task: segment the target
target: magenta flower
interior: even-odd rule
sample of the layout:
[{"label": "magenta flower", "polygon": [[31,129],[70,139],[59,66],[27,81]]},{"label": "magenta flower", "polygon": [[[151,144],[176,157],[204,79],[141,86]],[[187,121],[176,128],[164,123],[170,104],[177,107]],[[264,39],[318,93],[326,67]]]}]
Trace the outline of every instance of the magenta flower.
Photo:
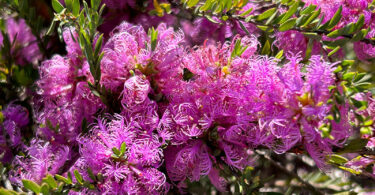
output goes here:
[{"label": "magenta flower", "polygon": [[[5,26],[5,31],[9,37],[11,43],[15,42],[11,49],[12,55],[18,65],[24,65],[28,63],[35,63],[42,58],[42,54],[40,52],[36,41],[37,41],[35,37],[32,33],[30,28],[28,27],[23,19],[16,20],[12,18],[7,18]],[[3,36],[0,32],[0,46],[3,46]]]},{"label": "magenta flower", "polygon": [[[158,140],[158,135],[150,132],[146,129],[142,129],[137,120],[131,118],[127,119],[120,115],[116,115],[108,119],[98,120],[98,122],[91,130],[90,135],[80,137],[78,140],[80,144],[80,150],[82,165],[84,164],[92,169],[94,173],[102,173],[106,180],[101,184],[100,192],[105,193],[115,193],[140,194],[148,192],[154,194],[161,193],[168,188],[165,175],[157,169],[161,164],[163,156],[161,148],[161,144]],[[121,149],[125,143],[126,149],[124,152],[114,157],[114,148]]]},{"label": "magenta flower", "polygon": [[15,168],[10,171],[10,178],[13,183],[20,185],[22,185],[22,179],[32,180],[36,182],[40,183],[44,177],[48,174],[54,174],[58,173],[63,166],[66,161],[69,160],[71,153],[69,146],[59,145],[51,145],[50,143],[39,140],[34,139],[30,142],[30,146],[26,148],[27,156],[17,156],[14,160],[12,164]]}]

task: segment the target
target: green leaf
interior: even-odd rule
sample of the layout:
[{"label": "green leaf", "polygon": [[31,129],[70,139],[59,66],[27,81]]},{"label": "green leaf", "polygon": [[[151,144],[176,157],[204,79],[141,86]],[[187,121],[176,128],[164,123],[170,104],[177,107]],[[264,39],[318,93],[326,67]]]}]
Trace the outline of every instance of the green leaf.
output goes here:
[{"label": "green leaf", "polygon": [[95,10],[97,10],[99,8],[101,1],[102,0],[91,0],[91,7]]},{"label": "green leaf", "polygon": [[72,179],[72,175],[70,171],[67,173],[67,178],[69,183],[72,184],[73,180]]},{"label": "green leaf", "polygon": [[273,22],[275,22],[275,20],[274,20],[278,14],[280,12],[277,11],[273,13],[271,17],[268,18],[265,24],[266,25],[268,25],[272,23]]},{"label": "green leaf", "polygon": [[302,26],[302,27],[306,27],[307,26],[320,15],[321,11],[320,7],[319,10],[312,12],[312,14],[310,16]]},{"label": "green leaf", "polygon": [[364,24],[365,21],[364,16],[365,15],[361,14],[356,23],[355,31],[356,31],[362,28]]},{"label": "green leaf", "polygon": [[339,166],[340,169],[347,171],[353,174],[356,174],[357,175],[361,173],[361,171],[357,171],[357,170],[342,166]]},{"label": "green leaf", "polygon": [[296,19],[294,18],[292,18],[288,20],[287,21],[280,25],[279,30],[280,31],[282,32],[285,31],[292,29],[296,23]]},{"label": "green leaf", "polygon": [[310,39],[321,39],[321,36],[318,34],[314,32],[302,32],[304,36]]},{"label": "green leaf", "polygon": [[280,50],[276,55],[275,58],[280,59],[283,57],[284,50]]},{"label": "green leaf", "polygon": [[58,188],[57,187],[57,183],[53,177],[49,174],[44,178],[43,177],[43,182],[47,183],[52,189]]},{"label": "green leaf", "polygon": [[83,183],[83,179],[82,175],[77,171],[79,170],[74,170],[74,174],[76,179],[78,183],[82,185]]},{"label": "green leaf", "polygon": [[28,189],[37,194],[40,193],[41,187],[36,183],[30,180],[22,180],[23,186],[27,189]]},{"label": "green leaf", "polygon": [[75,17],[77,17],[79,15],[80,11],[80,0],[73,0],[73,11],[72,12]]},{"label": "green leaf", "polygon": [[200,0],[188,0],[187,4],[187,8],[191,8],[195,6],[199,1]]},{"label": "green leaf", "polygon": [[308,15],[304,15],[299,17],[298,17],[296,22],[296,26],[300,26],[304,24],[307,20],[309,17]]},{"label": "green leaf", "polygon": [[332,154],[329,159],[329,163],[330,162],[334,164],[342,165],[346,163],[347,161],[348,163],[348,159],[347,159],[344,157],[336,154]]},{"label": "green leaf", "polygon": [[368,104],[368,102],[366,101],[361,101],[357,100],[354,98],[350,98],[351,101],[356,108],[358,108],[358,110],[365,110],[367,108]]},{"label": "green leaf", "polygon": [[207,15],[206,18],[211,22],[217,24],[221,23],[220,22],[212,18],[211,16]]},{"label": "green leaf", "polygon": [[126,150],[126,144],[124,141],[121,145],[120,150],[121,154],[124,154]]},{"label": "green leaf", "polygon": [[349,73],[345,73],[343,76],[343,80],[350,81],[352,81],[354,77],[356,74],[356,72],[347,72]]},{"label": "green leaf", "polygon": [[151,50],[153,51],[155,50],[157,45],[158,31],[153,28],[151,30],[151,36],[150,34],[151,38]]},{"label": "green leaf", "polygon": [[303,61],[307,62],[310,58],[311,57],[314,40],[313,39],[309,39],[306,50],[304,59]]},{"label": "green leaf", "polygon": [[251,8],[241,14],[240,15],[241,17],[245,17],[246,16],[252,12],[253,8]]},{"label": "green leaf", "polygon": [[366,121],[362,124],[366,126],[371,126],[372,125],[374,121],[370,119]]},{"label": "green leaf", "polygon": [[328,57],[329,57],[336,53],[336,52],[342,47],[338,46],[337,47],[332,50],[332,51],[328,53]]},{"label": "green leaf", "polygon": [[304,9],[299,13],[302,15],[309,14],[316,9],[317,6],[312,4],[310,5]]},{"label": "green leaf", "polygon": [[199,10],[202,12],[206,11],[211,8],[212,4],[213,4],[213,0],[206,0],[205,4],[202,6],[201,6]]},{"label": "green leaf", "polygon": [[342,10],[342,6],[341,5],[329,22],[327,27],[328,29],[332,29],[340,20],[342,16],[341,14]]},{"label": "green leaf", "polygon": [[279,24],[281,24],[288,20],[297,10],[299,6],[300,2],[301,1],[296,1],[289,9],[285,14],[283,18],[279,21]]},{"label": "green leaf", "polygon": [[331,32],[328,34],[326,35],[331,38],[335,38],[342,35],[342,33],[341,35],[339,29],[338,29],[336,30],[335,30]]},{"label": "green leaf", "polygon": [[96,181],[96,178],[92,171],[92,169],[88,167],[87,170],[87,172],[90,178],[94,181]]},{"label": "green leaf", "polygon": [[261,53],[262,55],[266,55],[270,54],[271,50],[271,46],[269,40],[266,40],[266,41],[262,49]]},{"label": "green leaf", "polygon": [[327,36],[331,38],[336,38],[343,35],[353,34],[351,33],[355,32],[355,23],[349,23],[349,24],[342,28],[338,29],[337,29],[334,31],[328,34]]},{"label": "green leaf", "polygon": [[268,10],[267,10],[261,14],[257,17],[257,20],[260,20],[258,21],[263,20],[269,18],[276,10],[276,8],[272,8]]},{"label": "green leaf", "polygon": [[52,194],[48,191],[50,191],[48,184],[44,183],[43,183],[41,187],[41,190],[40,190],[42,194],[47,195]]},{"label": "green leaf", "polygon": [[121,155],[121,153],[119,149],[115,147],[114,148],[113,146],[112,151],[115,155],[120,157]]},{"label": "green leaf", "polygon": [[353,36],[352,41],[356,42],[357,41],[363,40],[367,35],[370,29],[371,28],[366,28],[368,29],[363,29],[357,33]]},{"label": "green leaf", "polygon": [[70,182],[69,179],[64,177],[64,176],[57,174],[55,174],[55,178],[58,180],[63,182],[67,184],[72,184],[71,180]]},{"label": "green leaf", "polygon": [[356,60],[343,60],[341,64],[346,67],[348,66],[349,67],[353,65],[354,65],[355,61]]},{"label": "green leaf", "polygon": [[369,79],[373,79],[372,78],[371,74],[365,73],[358,73],[353,82],[356,83],[361,83],[371,80]]},{"label": "green leaf", "polygon": [[20,194],[16,192],[16,191],[4,189],[5,188],[0,187],[0,195],[18,195]]},{"label": "green leaf", "polygon": [[74,0],[65,0],[65,5],[67,9],[69,12],[73,12],[73,2],[72,1]]},{"label": "green leaf", "polygon": [[243,28],[241,29],[245,31],[247,35],[250,35],[250,33],[246,27],[245,27],[241,21],[238,21],[240,25],[241,28]]},{"label": "green leaf", "polygon": [[57,0],[52,0],[52,6],[55,11],[55,12],[60,13],[64,8],[62,4]]},{"label": "green leaf", "polygon": [[271,33],[275,30],[274,29],[268,26],[257,25],[257,26],[259,29],[268,33]]},{"label": "green leaf", "polygon": [[102,47],[103,39],[103,34],[101,34],[98,39],[95,45],[95,49],[94,54],[96,56],[98,56],[100,51]]},{"label": "green leaf", "polygon": [[361,135],[372,135],[373,130],[372,127],[368,126],[364,127],[361,127],[360,130]]}]

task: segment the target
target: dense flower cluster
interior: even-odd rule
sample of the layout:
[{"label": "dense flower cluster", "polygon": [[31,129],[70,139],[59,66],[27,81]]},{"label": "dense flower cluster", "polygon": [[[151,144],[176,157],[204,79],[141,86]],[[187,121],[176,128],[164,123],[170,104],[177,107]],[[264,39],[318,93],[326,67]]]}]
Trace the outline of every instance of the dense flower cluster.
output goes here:
[{"label": "dense flower cluster", "polygon": [[[30,28],[26,24],[25,20],[19,19],[18,21],[13,18],[9,18],[5,20],[6,31],[5,32],[8,37],[11,45],[12,43],[11,53],[12,57],[16,60],[17,65],[24,65],[28,63],[35,63],[40,60],[42,56],[39,50],[35,37],[32,33]],[[4,46],[3,45],[4,38],[2,33],[0,33],[0,46]]]},{"label": "dense flower cluster", "polygon": [[[368,7],[372,1],[370,0],[335,0],[331,1],[321,0],[305,0],[302,2],[306,3],[306,6],[311,5],[315,5],[318,7],[315,9],[321,9],[321,13],[324,18],[323,22],[329,21],[334,15],[339,8],[342,7],[341,18],[340,22],[335,26],[333,30],[345,27],[347,25],[350,23],[355,23],[359,18],[362,14],[364,17],[364,24],[363,29],[370,28],[370,32],[367,34],[367,38],[373,37],[375,32],[374,27],[374,20],[375,16],[373,12],[369,11]],[[292,52],[296,54],[300,52],[305,53],[308,45],[308,39],[300,32],[291,30],[289,31],[276,33],[276,40],[275,44],[278,48],[283,49],[288,52]],[[359,59],[364,61],[375,57],[375,49],[371,44],[367,44],[362,42],[354,42],[354,50],[356,54]],[[312,54],[321,55],[328,55],[327,51],[324,51],[319,42],[313,40],[312,50]],[[331,40],[327,37],[323,37],[323,40]],[[338,56],[342,56],[342,49]]]},{"label": "dense flower cluster", "polygon": [[[98,112],[106,110],[105,106],[101,104],[99,98],[92,94],[87,84],[92,78],[89,73],[88,63],[82,60],[78,44],[74,40],[74,29],[65,29],[64,36],[68,52],[66,56],[56,56],[43,62],[38,83],[40,100],[35,102],[36,115],[39,126],[37,132],[38,138],[32,140],[29,146],[24,148],[26,155],[17,157],[13,162],[12,181],[21,185],[21,179],[29,179],[39,182],[48,174],[65,174],[78,170],[87,181],[94,181],[89,177],[88,168],[95,175],[100,174],[105,178],[96,185],[99,193],[122,194],[162,193],[168,191],[171,185],[175,185],[182,189],[186,186],[186,181],[197,181],[206,174],[219,191],[227,191],[227,182],[221,171],[226,167],[237,170],[253,165],[253,149],[267,147],[280,154],[298,148],[304,148],[320,168],[326,168],[325,159],[330,155],[333,146],[340,147],[351,134],[347,106],[326,104],[330,95],[329,86],[336,84],[333,72],[333,64],[326,62],[318,56],[313,56],[306,71],[302,71],[303,67],[298,56],[290,55],[286,64],[280,67],[277,59],[259,55],[257,53],[258,42],[256,37],[237,37],[231,42],[206,44],[192,48],[183,46],[184,34],[162,24],[156,28],[158,35],[154,49],[150,37],[142,27],[124,22],[114,29],[104,47],[104,55],[101,65],[101,85],[112,92],[121,102],[121,113],[112,115]],[[341,119],[339,123],[332,122],[331,138],[322,137],[321,125],[330,122],[326,118],[332,106],[337,106],[341,113]],[[17,127],[27,123],[25,115],[15,113],[18,108],[10,105],[5,113],[8,123]],[[10,133],[15,145],[19,143],[17,136],[18,130]],[[83,132],[83,120],[89,124],[89,132]],[[161,171],[162,166],[166,168],[166,174]],[[79,153],[75,152],[75,148],[79,148]],[[243,47],[238,53],[238,46]]]},{"label": "dense flower cluster", "polygon": [[[328,32],[356,23],[363,13],[364,23],[361,29],[370,29],[365,40],[351,42],[358,60],[369,63],[375,56],[375,47],[371,43],[375,34],[375,17],[372,0],[303,0],[299,3],[264,1],[226,1],[229,5],[213,4],[213,10],[201,11],[204,2],[180,2],[161,0],[102,0],[108,6],[98,18],[93,1],[83,7],[81,15],[74,14],[82,1],[58,0],[51,4],[56,12],[54,22],[59,22],[58,33],[65,44],[55,55],[41,54],[38,47],[43,40],[35,37],[23,19],[5,18],[5,28],[0,35],[0,75],[1,95],[10,95],[1,100],[0,113],[0,162],[5,164],[6,179],[21,190],[28,189],[26,179],[45,187],[49,176],[60,183],[58,187],[49,190],[72,194],[151,194],[184,193],[197,183],[209,182],[220,192],[231,192],[240,185],[243,193],[262,187],[262,176],[250,178],[257,168],[266,167],[256,162],[263,158],[269,161],[271,166],[301,180],[298,165],[284,168],[271,158],[293,157],[293,162],[304,161],[304,165],[314,164],[313,171],[327,171],[333,167],[358,174],[363,172],[375,179],[375,160],[373,154],[375,147],[375,100],[369,90],[368,75],[351,71],[353,60],[333,61],[345,56],[346,47],[340,48],[333,56],[329,55],[333,48],[327,45],[344,37],[328,38]],[[302,10],[310,5],[317,5],[311,12],[321,9],[306,28],[298,24]],[[312,28],[322,16],[321,24],[329,22],[336,12],[342,8],[342,17],[331,29],[321,30],[318,25]],[[276,21],[294,5],[301,6],[285,18],[295,26],[282,30],[284,22]],[[26,85],[18,80],[31,74],[39,72],[39,77]],[[3,47],[7,36],[12,45],[10,49]],[[12,59],[1,56],[9,51]],[[301,184],[314,188],[307,180]],[[356,150],[347,152],[352,143]],[[100,23],[104,23],[91,29],[91,24]],[[69,3],[76,3],[75,11]],[[298,159],[303,154],[309,159]],[[48,48],[52,48],[50,43],[46,37]],[[355,35],[351,32],[345,39]],[[50,37],[57,40],[57,34]],[[236,4],[231,9],[230,2]]]},{"label": "dense flower cluster", "polygon": [[3,156],[0,159],[3,162],[9,162],[12,158],[12,154],[11,149],[18,149],[23,147],[23,144],[21,134],[22,128],[29,124],[29,115],[27,109],[19,105],[13,104],[9,104],[6,109],[2,111],[4,116],[4,120],[0,127],[1,132],[0,139],[0,143],[1,147],[0,152]]}]

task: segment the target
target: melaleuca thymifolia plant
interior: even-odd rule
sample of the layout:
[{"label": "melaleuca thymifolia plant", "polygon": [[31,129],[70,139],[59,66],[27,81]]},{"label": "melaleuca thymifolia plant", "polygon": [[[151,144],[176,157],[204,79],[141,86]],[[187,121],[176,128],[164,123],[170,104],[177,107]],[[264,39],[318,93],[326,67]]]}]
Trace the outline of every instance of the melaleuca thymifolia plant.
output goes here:
[{"label": "melaleuca thymifolia plant", "polygon": [[277,193],[306,193],[317,194],[370,192],[375,185],[365,181],[374,180],[375,147],[373,134],[374,106],[371,65],[375,54],[373,2],[364,0],[313,1],[303,0],[246,1],[242,0],[206,1],[192,0],[170,1],[146,0],[100,1],[58,0],[34,2],[27,0],[2,0],[1,37],[1,108],[0,123],[1,193],[16,194],[30,191],[39,194],[133,194],[202,193],[222,192],[238,194]]}]

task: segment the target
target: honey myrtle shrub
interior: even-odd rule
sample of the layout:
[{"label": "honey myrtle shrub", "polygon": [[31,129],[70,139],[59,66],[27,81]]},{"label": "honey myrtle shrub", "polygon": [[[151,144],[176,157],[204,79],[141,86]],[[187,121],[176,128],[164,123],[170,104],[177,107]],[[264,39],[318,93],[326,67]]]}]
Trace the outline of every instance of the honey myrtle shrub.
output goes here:
[{"label": "honey myrtle shrub", "polygon": [[344,0],[325,1],[315,0],[278,0],[258,1],[236,0],[104,0],[81,1],[77,0],[0,0],[0,95],[0,172],[0,194],[21,194],[27,192],[42,194],[252,194],[266,193],[297,194],[373,193],[375,189],[375,156],[373,79],[372,75],[375,52],[374,22],[375,2],[367,0],[356,1]]}]

